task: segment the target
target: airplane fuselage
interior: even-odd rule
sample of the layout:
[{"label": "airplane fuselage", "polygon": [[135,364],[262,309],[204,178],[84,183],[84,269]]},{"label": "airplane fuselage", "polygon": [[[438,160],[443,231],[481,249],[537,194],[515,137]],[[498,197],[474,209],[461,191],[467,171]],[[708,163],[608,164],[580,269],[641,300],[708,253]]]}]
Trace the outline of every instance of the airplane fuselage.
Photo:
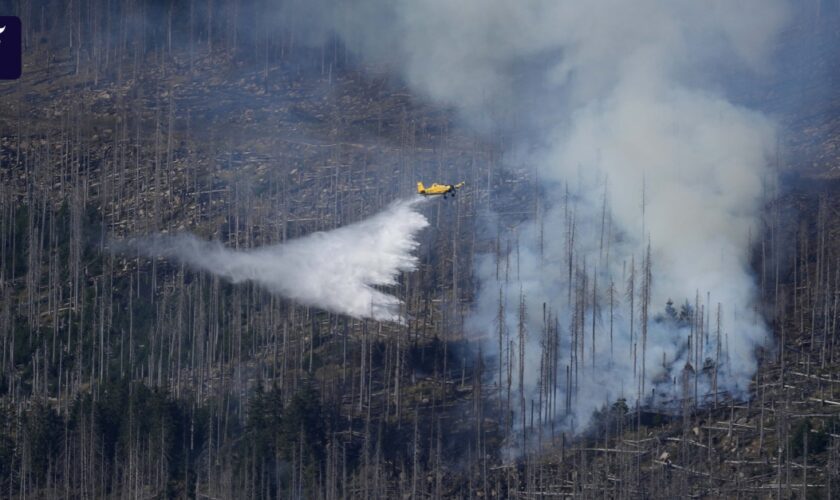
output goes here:
[{"label": "airplane fuselage", "polygon": [[460,189],[464,184],[464,182],[459,183],[454,185],[433,183],[431,186],[426,186],[421,182],[417,182],[417,193],[426,196],[436,196],[441,195],[445,197],[448,194],[455,195],[457,189]]}]

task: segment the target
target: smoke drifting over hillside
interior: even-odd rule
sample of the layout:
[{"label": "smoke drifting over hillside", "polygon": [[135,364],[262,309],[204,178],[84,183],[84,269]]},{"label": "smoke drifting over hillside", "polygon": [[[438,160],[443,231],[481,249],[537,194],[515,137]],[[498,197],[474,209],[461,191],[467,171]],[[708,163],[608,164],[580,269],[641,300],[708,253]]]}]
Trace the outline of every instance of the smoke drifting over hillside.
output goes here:
[{"label": "smoke drifting over hillside", "polygon": [[[726,94],[726,75],[757,76],[769,70],[766,59],[787,14],[783,1],[548,1],[513,2],[498,0],[388,2],[384,0],[362,0],[350,3],[325,1],[285,2],[278,15],[287,26],[302,26],[313,43],[334,32],[362,58],[392,63],[414,89],[433,100],[456,107],[466,122],[478,127],[497,126],[517,132],[526,163],[537,166],[545,197],[542,216],[517,230],[518,264],[507,282],[500,282],[493,257],[477,265],[480,293],[469,328],[486,332],[497,331],[499,293],[507,305],[503,320],[510,337],[499,356],[517,366],[518,303],[521,290],[528,315],[526,352],[525,399],[536,399],[537,380],[545,366],[542,304],[546,304],[560,329],[559,374],[567,364],[576,380],[560,381],[553,397],[572,403],[564,421],[573,428],[587,421],[593,410],[621,396],[635,402],[657,388],[659,401],[676,394],[686,361],[698,369],[710,358],[719,367],[716,382],[708,373],[698,378],[698,392],[708,392],[713,386],[737,392],[745,389],[756,366],[754,349],[768,338],[765,324],[753,312],[755,289],[748,262],[748,234],[756,234],[762,187],[775,141],[774,123],[760,113],[737,105]],[[669,298],[696,307],[689,320],[653,319]],[[488,123],[499,116],[515,117],[517,125]],[[718,303],[721,309],[719,354],[717,320]],[[566,399],[566,387],[580,387]]]},{"label": "smoke drifting over hillside", "polygon": [[364,220],[326,232],[319,232],[281,244],[239,251],[230,249],[217,242],[204,241],[191,234],[159,235],[117,243],[115,249],[122,252],[133,250],[152,258],[161,257],[176,260],[196,269],[206,271],[236,283],[250,281],[257,283],[271,291],[304,304],[359,318],[371,318],[383,321],[401,321],[400,299],[373,287],[394,285],[399,272],[415,270],[418,259],[412,253],[418,244],[414,236],[429,223],[415,208],[422,200],[398,201],[383,211]]}]

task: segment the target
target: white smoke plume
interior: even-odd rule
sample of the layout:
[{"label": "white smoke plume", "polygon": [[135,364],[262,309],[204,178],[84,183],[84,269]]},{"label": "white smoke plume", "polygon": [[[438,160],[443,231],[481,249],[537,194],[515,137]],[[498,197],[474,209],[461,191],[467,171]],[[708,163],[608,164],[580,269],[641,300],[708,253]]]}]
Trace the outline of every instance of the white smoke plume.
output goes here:
[{"label": "white smoke plume", "polygon": [[399,272],[415,270],[418,260],[412,253],[418,245],[416,234],[429,224],[427,219],[415,209],[422,200],[413,199],[395,202],[383,211],[361,221],[326,232],[318,232],[280,244],[238,251],[225,247],[221,243],[204,241],[191,234],[159,235],[116,243],[117,251],[133,250],[152,258],[162,257],[184,263],[190,267],[211,273],[236,283],[252,281],[271,291],[304,304],[355,317],[397,322],[401,322],[400,299],[374,287],[395,285]]},{"label": "white smoke plume", "polygon": [[[566,387],[577,386],[566,421],[579,430],[597,408],[620,397],[648,400],[653,387],[668,398],[687,361],[698,371],[708,358],[719,366],[716,382],[704,375],[698,391],[707,392],[714,386],[738,393],[745,390],[756,367],[755,348],[768,340],[766,325],[753,313],[755,287],[748,260],[749,233],[757,234],[762,186],[775,143],[775,124],[760,112],[739,106],[727,90],[728,77],[757,78],[771,70],[767,59],[788,15],[783,0],[596,0],[585,2],[557,0],[419,0],[410,2],[291,0],[278,10],[283,23],[300,28],[313,43],[334,32],[363,59],[389,62],[415,90],[433,100],[456,108],[467,123],[483,129],[500,116],[516,120],[500,126],[518,136],[517,148],[525,162],[536,166],[545,196],[541,218],[518,228],[516,266],[508,281],[499,282],[496,264],[490,256],[476,267],[481,288],[469,326],[475,331],[496,332],[500,289],[507,307],[502,322],[515,339],[520,291],[527,307],[524,398],[534,399],[543,362],[542,303],[551,309],[560,329],[562,365],[572,365],[579,374],[572,385],[561,379],[554,397],[566,402]],[[685,300],[704,309],[701,330],[699,310],[686,322],[653,319],[670,296],[679,306]],[[650,295],[650,313],[645,326],[639,308],[644,295]],[[717,304],[721,304],[721,356],[718,352]],[[649,293],[643,287],[648,253],[651,265]],[[510,362],[516,375],[519,355],[502,352]],[[568,290],[584,290],[578,306]],[[693,351],[687,350],[689,333],[693,332]],[[630,275],[636,280],[627,294]]]}]

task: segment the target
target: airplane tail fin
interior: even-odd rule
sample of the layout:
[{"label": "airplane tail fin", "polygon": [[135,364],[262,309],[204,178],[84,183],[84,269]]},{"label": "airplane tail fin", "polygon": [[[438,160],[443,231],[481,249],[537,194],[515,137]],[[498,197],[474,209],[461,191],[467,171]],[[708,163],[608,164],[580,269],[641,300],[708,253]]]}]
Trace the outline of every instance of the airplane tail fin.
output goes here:
[{"label": "airplane tail fin", "polygon": [[418,181],[417,184],[417,190],[418,194],[422,194],[425,192],[425,188],[423,183]]}]

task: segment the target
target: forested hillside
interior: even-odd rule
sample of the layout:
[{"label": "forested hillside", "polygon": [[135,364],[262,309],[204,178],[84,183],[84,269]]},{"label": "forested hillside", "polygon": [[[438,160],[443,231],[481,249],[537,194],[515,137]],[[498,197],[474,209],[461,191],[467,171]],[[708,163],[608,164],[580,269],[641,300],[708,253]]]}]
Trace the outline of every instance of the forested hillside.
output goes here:
[{"label": "forested hillside", "polygon": [[[578,261],[568,303],[580,303],[581,321],[561,324],[549,308],[526,309],[523,296],[499,303],[497,329],[479,330],[468,321],[480,286],[473,271],[485,257],[505,284],[520,272],[520,224],[545,215],[537,169],[511,148],[517,114],[489,117],[490,126],[468,127],[453,108],[416,92],[387,65],[361,59],[336,36],[317,44],[277,19],[274,2],[264,0],[152,2],[98,0],[46,1],[1,2],[3,12],[20,16],[24,29],[23,78],[0,85],[0,498],[627,498],[724,497],[835,498],[840,495],[840,353],[837,347],[840,282],[840,186],[837,175],[840,108],[837,5],[825,1],[796,19],[775,48],[786,68],[758,85],[740,88],[742,102],[771,110],[781,123],[774,179],[767,180],[762,226],[748,236],[760,301],[753,312],[767,321],[774,339],[758,351],[758,371],[744,391],[696,394],[698,379],[717,380],[718,369],[729,360],[720,326],[720,306],[696,297],[649,305],[651,254],[609,287]],[[402,300],[403,323],[359,319],[296,303],[252,282],[234,283],[175,261],[121,249],[119,242],[150,234],[186,232],[240,251],[280,243],[363,220],[400,199],[413,196],[417,180],[467,181],[459,195],[419,206],[430,225],[420,235],[417,271],[403,272],[389,291]],[[568,427],[578,363],[585,379],[590,345],[577,343],[570,362],[561,337],[587,341],[607,343],[612,331],[607,299],[645,308],[645,321],[672,323],[719,346],[716,360],[695,356],[672,384],[683,392],[680,400],[602,403],[585,429]],[[563,220],[542,222],[545,230],[574,235],[574,215]],[[812,44],[811,58],[795,58],[785,40]],[[525,336],[539,344],[538,365],[525,362]],[[537,382],[536,394],[525,394],[526,369]],[[514,310],[519,327],[509,332],[503,318]],[[801,100],[786,99],[792,86]]]}]

